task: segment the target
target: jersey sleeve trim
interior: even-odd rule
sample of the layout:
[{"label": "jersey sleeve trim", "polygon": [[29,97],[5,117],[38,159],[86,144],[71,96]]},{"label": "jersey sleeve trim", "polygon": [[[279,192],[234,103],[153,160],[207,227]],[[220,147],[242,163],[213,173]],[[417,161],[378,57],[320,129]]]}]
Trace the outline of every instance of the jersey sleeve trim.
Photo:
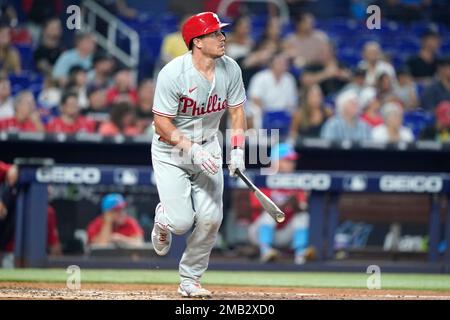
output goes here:
[{"label": "jersey sleeve trim", "polygon": [[246,96],[243,101],[237,104],[232,105],[228,105],[228,108],[235,108],[240,106],[244,104],[246,101],[246,99],[247,101]]},{"label": "jersey sleeve trim", "polygon": [[162,116],[169,117],[173,118],[176,117],[176,114],[174,115],[169,114],[155,110],[156,109],[152,109],[152,112],[158,115]]}]

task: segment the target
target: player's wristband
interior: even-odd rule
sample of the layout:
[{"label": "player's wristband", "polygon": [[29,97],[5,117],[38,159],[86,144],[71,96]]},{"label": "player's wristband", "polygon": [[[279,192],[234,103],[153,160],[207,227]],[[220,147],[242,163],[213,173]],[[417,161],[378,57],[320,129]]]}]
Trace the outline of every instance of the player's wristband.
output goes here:
[{"label": "player's wristband", "polygon": [[240,148],[243,149],[245,144],[245,136],[243,135],[235,135],[231,137],[231,145],[232,149]]}]

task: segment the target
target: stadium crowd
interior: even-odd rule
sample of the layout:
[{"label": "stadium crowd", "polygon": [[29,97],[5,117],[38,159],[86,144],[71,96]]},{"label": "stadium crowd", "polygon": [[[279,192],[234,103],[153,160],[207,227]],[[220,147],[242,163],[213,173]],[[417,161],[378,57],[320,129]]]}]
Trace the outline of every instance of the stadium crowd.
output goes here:
[{"label": "stadium crowd", "polygon": [[[450,121],[450,58],[441,51],[442,37],[438,28],[432,23],[420,33],[420,49],[399,63],[394,63],[392,55],[385,52],[381,43],[370,39],[363,43],[359,62],[353,66],[339,60],[341,48],[334,43],[333,37],[317,27],[315,15],[300,10],[291,21],[292,32],[285,32],[286,27],[275,13],[268,15],[262,35],[257,38],[252,30],[252,16],[243,14],[236,16],[227,32],[227,54],[236,60],[241,67],[247,92],[246,108],[249,127],[257,129],[279,129],[283,138],[293,144],[300,138],[371,140],[379,142],[409,142],[419,139],[449,141]],[[152,134],[152,114],[154,79],[136,76],[136,71],[123,66],[114,57],[96,47],[95,38],[89,33],[77,32],[71,44],[63,40],[63,26],[60,19],[56,17],[57,8],[38,19],[32,8],[23,8],[29,22],[20,24],[14,18],[14,8],[3,7],[0,23],[0,131],[17,131],[73,134],[83,132],[111,136],[119,134],[130,136]],[[180,31],[166,35],[162,42],[159,60],[161,65],[186,52]],[[413,128],[403,120],[406,114],[428,115],[431,121],[421,123],[421,128]],[[17,79],[37,74],[43,80],[40,86],[17,88]],[[391,1],[377,1],[385,12],[383,18],[403,20],[390,5]],[[29,44],[33,49],[31,66],[24,67],[19,46]],[[408,7],[413,14],[408,18],[414,20],[428,17],[425,9],[423,15],[412,7]],[[349,15],[357,16],[357,6],[353,5],[349,10]],[[366,5],[371,1],[356,1],[355,4]],[[137,16],[129,14],[127,19]]]}]

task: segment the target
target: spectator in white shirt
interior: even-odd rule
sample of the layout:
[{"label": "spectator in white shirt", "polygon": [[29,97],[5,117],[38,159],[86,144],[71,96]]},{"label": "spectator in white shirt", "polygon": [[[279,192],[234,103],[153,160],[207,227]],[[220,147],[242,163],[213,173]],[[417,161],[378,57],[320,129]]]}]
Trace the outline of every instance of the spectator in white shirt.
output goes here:
[{"label": "spectator in white shirt", "polygon": [[403,110],[401,105],[395,102],[391,102],[384,105],[381,110],[382,115],[384,119],[384,124],[379,125],[372,129],[371,135],[373,141],[383,143],[410,142],[414,142],[414,135],[410,129],[402,125],[403,121]]},{"label": "spectator in white shirt", "polygon": [[388,74],[390,77],[395,88],[397,85],[396,72],[392,65],[386,61],[382,60],[382,51],[380,45],[374,41],[370,41],[365,43],[362,54],[363,60],[359,63],[359,67],[363,67],[366,71],[365,86],[375,86],[377,80],[381,74]]},{"label": "spectator in white shirt", "polygon": [[261,118],[263,113],[272,112],[278,112],[282,111],[292,115],[296,108],[298,103],[298,92],[296,82],[294,76],[288,72],[289,63],[289,59],[284,53],[280,53],[274,56],[270,64],[270,68],[259,72],[254,75],[250,82],[249,88],[250,108],[250,113],[253,117],[253,126],[257,129],[261,128]]}]

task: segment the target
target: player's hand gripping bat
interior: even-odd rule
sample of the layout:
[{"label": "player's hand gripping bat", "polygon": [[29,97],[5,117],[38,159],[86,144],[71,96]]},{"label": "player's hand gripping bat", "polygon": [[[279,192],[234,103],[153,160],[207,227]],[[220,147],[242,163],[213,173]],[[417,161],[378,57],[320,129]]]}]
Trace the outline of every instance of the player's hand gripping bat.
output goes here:
[{"label": "player's hand gripping bat", "polygon": [[272,200],[268,197],[255,186],[239,169],[236,169],[235,173],[243,180],[248,187],[252,190],[262,206],[279,224],[285,220],[285,215]]}]

